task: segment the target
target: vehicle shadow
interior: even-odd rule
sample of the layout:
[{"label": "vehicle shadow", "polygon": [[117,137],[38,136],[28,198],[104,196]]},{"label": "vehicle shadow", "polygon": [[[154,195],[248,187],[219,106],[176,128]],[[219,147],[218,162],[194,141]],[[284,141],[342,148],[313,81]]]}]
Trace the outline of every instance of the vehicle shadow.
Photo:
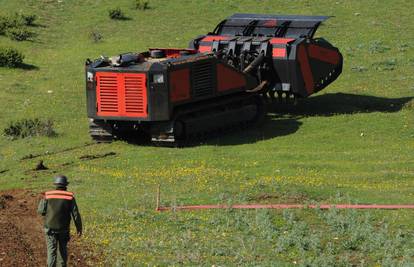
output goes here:
[{"label": "vehicle shadow", "polygon": [[166,143],[154,143],[150,141],[151,137],[143,133],[136,132],[132,134],[119,136],[117,139],[132,144],[142,146],[152,146],[178,148],[182,148],[195,147],[203,145],[233,145],[250,143],[254,143],[261,140],[271,139],[277,136],[281,136],[291,134],[298,130],[302,123],[296,119],[286,118],[281,118],[275,114],[267,114],[261,123],[255,123],[254,125],[239,127],[235,127],[217,132],[211,132],[191,138],[192,139],[181,140],[174,143],[164,142]]},{"label": "vehicle shadow", "polygon": [[332,116],[342,114],[364,113],[379,112],[398,112],[406,105],[408,106],[414,97],[391,98],[363,95],[340,93],[331,93],[327,94],[319,95],[304,99],[301,99],[297,105],[277,104],[270,106],[269,111],[294,116]]},{"label": "vehicle shadow", "polygon": [[[297,105],[275,101],[267,104],[267,114],[262,123],[256,125],[252,125],[247,128],[232,129],[225,132],[211,133],[204,135],[199,139],[195,140],[187,140],[177,145],[166,144],[167,147],[193,147],[203,145],[212,145],[221,146],[247,144],[270,139],[295,133],[303,123],[299,121],[302,117],[323,116],[332,116],[346,114],[381,112],[397,112],[406,107],[414,110],[414,97],[391,98],[363,95],[340,93],[327,93],[329,94],[318,95],[308,98],[300,100]],[[138,141],[134,138],[125,141],[138,145],[151,146],[155,146],[147,140],[143,142],[140,137]]]},{"label": "vehicle shadow", "polygon": [[267,114],[265,118],[261,123],[256,125],[252,125],[246,129],[236,129],[228,133],[224,133],[223,135],[215,135],[210,138],[208,137],[202,142],[199,144],[210,145],[219,145],[217,146],[233,145],[248,144],[255,143],[261,141],[283,136],[295,133],[303,123],[294,118],[282,118],[275,114]]},{"label": "vehicle shadow", "polygon": [[397,112],[405,107],[414,109],[414,97],[390,98],[363,95],[340,93],[328,93],[330,94],[317,95],[306,99],[302,99],[296,105],[289,103],[281,103],[277,101],[273,103],[269,103],[267,109],[268,111],[267,118],[260,127],[252,127],[246,130],[235,132],[218,137],[214,137],[208,140],[203,144],[212,145],[234,145],[252,143],[277,137],[295,133],[303,123],[298,121],[300,118],[314,116],[332,116],[346,114],[381,112]]}]

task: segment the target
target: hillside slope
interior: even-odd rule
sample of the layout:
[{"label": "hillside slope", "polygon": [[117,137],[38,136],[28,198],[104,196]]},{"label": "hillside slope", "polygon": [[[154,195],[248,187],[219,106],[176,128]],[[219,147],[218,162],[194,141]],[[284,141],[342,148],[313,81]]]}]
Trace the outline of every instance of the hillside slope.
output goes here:
[{"label": "hillside slope", "polygon": [[[0,190],[25,187],[39,192],[49,187],[53,174],[64,173],[69,177],[85,219],[85,242],[104,252],[103,263],[180,264],[252,265],[305,264],[320,266],[321,260],[328,259],[335,263],[366,265],[412,262],[414,254],[412,211],[339,212],[219,211],[159,214],[154,211],[156,187],[161,184],[163,205],[270,202],[275,203],[292,202],[414,203],[414,25],[411,20],[413,10],[411,1],[324,1],[320,0],[280,1],[188,1],[172,1],[150,0],[148,10],[135,9],[133,0],[108,1],[0,0],[0,17],[19,12],[38,15],[35,27],[29,27],[36,34],[31,41],[18,42],[0,34],[0,47],[15,47],[24,54],[26,67],[14,69],[0,67],[0,131],[19,120],[29,118],[52,119],[56,137],[35,137],[12,140],[3,135],[0,139]],[[340,49],[344,56],[344,70],[339,79],[323,91],[305,100],[296,108],[276,108],[268,117],[263,126],[210,139],[200,146],[178,149],[134,145],[123,142],[97,145],[90,143],[86,113],[83,64],[85,59],[131,51],[140,51],[152,47],[185,47],[191,38],[211,31],[219,21],[237,12],[284,14],[333,15],[317,32]],[[107,10],[119,7],[125,12],[126,20],[110,20]],[[49,170],[39,171],[32,170],[41,159]]]}]

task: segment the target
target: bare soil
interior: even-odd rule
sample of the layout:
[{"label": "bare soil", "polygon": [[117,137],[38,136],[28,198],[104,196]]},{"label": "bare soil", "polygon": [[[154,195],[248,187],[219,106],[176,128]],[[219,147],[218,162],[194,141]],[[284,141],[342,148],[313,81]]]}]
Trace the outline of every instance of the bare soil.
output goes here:
[{"label": "bare soil", "polygon": [[[42,218],[36,213],[38,201],[40,200],[40,195],[30,191],[24,190],[12,190],[10,191],[0,191],[0,266],[46,266],[46,243],[43,228]],[[94,262],[94,260],[86,257],[85,255],[92,255],[91,251],[81,244],[76,236],[72,236],[68,246],[69,254],[68,266],[92,266],[87,263]]]}]

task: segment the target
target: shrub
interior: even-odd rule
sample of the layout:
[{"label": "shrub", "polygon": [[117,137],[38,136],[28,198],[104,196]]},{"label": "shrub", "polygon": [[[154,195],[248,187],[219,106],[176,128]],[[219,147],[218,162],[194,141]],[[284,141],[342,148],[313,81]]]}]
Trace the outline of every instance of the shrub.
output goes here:
[{"label": "shrub", "polygon": [[389,59],[379,62],[371,64],[375,67],[376,70],[383,71],[383,70],[387,71],[391,71],[395,69],[397,65],[397,62],[395,58],[391,58],[393,59]]},{"label": "shrub", "polygon": [[21,20],[24,24],[24,25],[29,26],[34,26],[35,24],[35,22],[37,18],[37,16],[33,14],[26,15],[24,14],[20,14],[17,16],[19,16]]},{"label": "shrub", "polygon": [[149,1],[145,0],[136,0],[135,4],[135,8],[140,10],[144,10],[149,9]]},{"label": "shrub", "polygon": [[108,13],[110,18],[116,20],[114,19],[118,20],[121,20],[125,18],[125,16],[122,10],[119,7],[114,9],[109,10],[109,12]]},{"label": "shrub", "polygon": [[8,23],[8,19],[4,17],[1,17],[0,15],[0,35],[6,34],[5,33],[7,29],[9,24]]},{"label": "shrub", "polygon": [[383,42],[378,40],[374,40],[369,46],[368,49],[371,54],[379,53],[383,53],[389,50],[391,48],[383,44]]},{"label": "shrub", "polygon": [[30,39],[33,35],[34,34],[25,28],[19,27],[17,28],[11,28],[7,29],[6,34],[6,35],[10,37],[10,39],[17,41],[24,41]]},{"label": "shrub", "polygon": [[[403,108],[409,110],[414,110],[414,99],[411,99],[411,100],[404,104]],[[413,85],[412,90],[414,90],[414,86]],[[414,136],[413,134],[412,136]]]},{"label": "shrub", "polygon": [[25,25],[23,20],[21,16],[17,13],[14,14],[14,15],[7,17],[3,17],[4,21],[5,19],[6,27],[9,28],[17,28]]},{"label": "shrub", "polygon": [[37,136],[47,136],[49,137],[57,135],[53,127],[53,121],[49,119],[43,121],[37,118],[34,119],[25,119],[15,122],[10,123],[3,131],[4,135],[9,137],[12,139],[23,138]]},{"label": "shrub", "polygon": [[2,48],[4,49],[0,49],[0,66],[7,67],[16,67],[23,63],[24,55],[18,51],[12,48]]},{"label": "shrub", "polygon": [[25,28],[25,26],[34,26],[34,23],[37,17],[36,15],[27,15],[16,13],[12,16],[6,17],[0,15],[0,35],[7,34],[14,40],[19,40],[19,42],[22,38],[25,40],[34,35],[30,31]]},{"label": "shrub", "polygon": [[96,43],[102,41],[103,37],[102,34],[96,31],[92,31],[91,33],[90,31],[90,37],[92,40],[92,41]]},{"label": "shrub", "polygon": [[37,18],[37,16],[33,14],[27,14],[15,13],[14,15],[6,19],[8,22],[8,26],[11,27],[30,26],[34,26]]},{"label": "shrub", "polygon": [[363,72],[367,71],[367,68],[364,66],[354,66],[350,69],[353,71],[358,72]]}]

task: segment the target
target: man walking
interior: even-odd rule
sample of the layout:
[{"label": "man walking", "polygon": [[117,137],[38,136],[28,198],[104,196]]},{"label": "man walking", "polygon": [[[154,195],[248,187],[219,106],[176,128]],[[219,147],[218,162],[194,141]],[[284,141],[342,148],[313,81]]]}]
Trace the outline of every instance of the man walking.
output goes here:
[{"label": "man walking", "polygon": [[63,175],[59,175],[53,179],[56,190],[49,191],[44,193],[44,198],[39,202],[38,213],[44,216],[44,226],[46,235],[47,251],[47,265],[50,267],[55,267],[57,262],[64,267],[67,265],[67,244],[70,238],[70,232],[69,234],[71,217],[73,218],[77,231],[78,235],[82,236],[82,225],[81,218],[73,193],[66,191],[68,183],[67,177]]}]

